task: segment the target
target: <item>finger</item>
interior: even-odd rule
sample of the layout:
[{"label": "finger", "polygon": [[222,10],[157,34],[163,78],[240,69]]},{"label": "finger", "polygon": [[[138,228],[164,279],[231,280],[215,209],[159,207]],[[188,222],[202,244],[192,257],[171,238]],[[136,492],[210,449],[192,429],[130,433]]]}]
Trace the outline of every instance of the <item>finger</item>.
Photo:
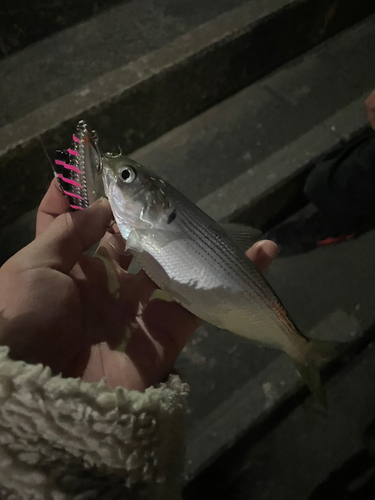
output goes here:
[{"label": "finger", "polygon": [[38,209],[36,221],[36,236],[38,236],[47,229],[47,228],[53,221],[57,217],[63,213],[69,212],[69,204],[67,199],[60,190],[58,182],[56,178],[54,178],[51,183],[49,188],[44,197]]},{"label": "finger", "polygon": [[277,244],[269,240],[263,240],[254,244],[251,248],[247,250],[246,254],[249,259],[253,261],[258,270],[263,273],[267,270],[271,263],[274,261],[278,254],[278,249]]},{"label": "finger", "polygon": [[71,272],[70,271],[85,251],[89,250],[105,233],[112,216],[110,205],[107,199],[100,199],[83,211],[65,213],[58,216],[36,240],[19,252],[22,267],[28,269],[39,267],[49,267],[65,273]]}]

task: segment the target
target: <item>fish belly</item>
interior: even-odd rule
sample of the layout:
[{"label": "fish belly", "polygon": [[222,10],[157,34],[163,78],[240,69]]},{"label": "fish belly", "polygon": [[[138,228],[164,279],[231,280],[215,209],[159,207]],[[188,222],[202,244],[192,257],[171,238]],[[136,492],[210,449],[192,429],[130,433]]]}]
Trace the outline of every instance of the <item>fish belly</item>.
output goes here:
[{"label": "fish belly", "polygon": [[231,297],[223,298],[214,304],[211,299],[205,300],[200,294],[200,301],[194,303],[190,310],[196,315],[202,319],[220,328],[250,340],[258,344],[265,344],[271,347],[288,350],[289,344],[289,339],[284,326],[267,304],[262,305],[257,303],[251,303],[247,297],[243,297],[238,293]]},{"label": "fish belly", "polygon": [[281,321],[277,313],[281,307],[276,297],[266,295],[267,290],[262,293],[247,291],[236,280],[229,277],[224,281],[217,273],[204,271],[200,276],[201,262],[194,268],[194,259],[180,259],[176,265],[173,261],[179,253],[175,248],[169,254],[169,258],[165,258],[162,264],[148,252],[134,253],[133,255],[152,280],[175,300],[188,310],[201,319],[218,327],[258,343],[278,348],[287,351],[294,336],[292,328]]}]

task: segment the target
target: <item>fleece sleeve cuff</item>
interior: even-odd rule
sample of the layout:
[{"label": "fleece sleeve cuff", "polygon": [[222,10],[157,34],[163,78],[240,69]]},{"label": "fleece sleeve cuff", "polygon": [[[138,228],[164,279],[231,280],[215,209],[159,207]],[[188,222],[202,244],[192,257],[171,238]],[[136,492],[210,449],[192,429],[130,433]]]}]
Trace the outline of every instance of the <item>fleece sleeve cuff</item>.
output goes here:
[{"label": "fleece sleeve cuff", "polygon": [[171,375],[167,382],[157,387],[150,387],[143,393],[122,388],[111,389],[103,383],[86,383],[79,379],[54,376],[49,368],[11,360],[8,356],[8,347],[0,347],[0,495],[2,499],[62,500],[117,499],[149,498],[166,500],[180,498],[180,484],[183,461],[183,438],[182,419],[188,387],[176,375]]}]

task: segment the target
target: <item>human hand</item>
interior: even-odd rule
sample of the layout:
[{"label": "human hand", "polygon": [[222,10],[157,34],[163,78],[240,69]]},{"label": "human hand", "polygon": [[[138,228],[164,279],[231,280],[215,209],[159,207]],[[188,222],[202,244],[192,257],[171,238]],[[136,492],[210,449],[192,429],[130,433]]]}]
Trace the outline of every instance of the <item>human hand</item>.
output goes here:
[{"label": "human hand", "polygon": [[[111,235],[107,230],[111,220],[111,210],[107,200],[99,200],[86,210],[73,213],[54,179],[40,206],[37,217],[37,235],[35,240],[7,261],[0,270],[0,344],[9,346],[11,358],[50,366],[54,373],[61,373],[65,376],[82,377],[84,381],[96,382],[103,378],[110,387],[122,386],[142,391],[146,388],[163,380],[174,366],[176,358],[201,321],[176,303],[149,299],[156,287],[143,271],[135,275],[126,272],[132,258],[119,255],[109,243]],[[246,254],[263,273],[277,255],[277,246],[268,240],[255,244]],[[101,239],[96,255],[92,257],[83,254]],[[124,353],[119,350],[128,330],[132,332]]]}]

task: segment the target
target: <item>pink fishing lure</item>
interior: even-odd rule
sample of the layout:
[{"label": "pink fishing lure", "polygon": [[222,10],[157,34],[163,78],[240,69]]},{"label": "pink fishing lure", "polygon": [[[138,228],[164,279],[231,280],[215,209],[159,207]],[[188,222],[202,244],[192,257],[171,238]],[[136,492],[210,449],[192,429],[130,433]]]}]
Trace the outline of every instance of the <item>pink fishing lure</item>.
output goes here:
[{"label": "pink fishing lure", "polygon": [[98,198],[103,195],[103,187],[101,177],[101,155],[98,148],[96,136],[94,132],[90,132],[86,123],[82,119],[77,125],[76,130],[72,137],[72,144],[67,150],[56,151],[56,155],[54,168],[61,190],[68,199],[70,207],[74,210],[82,210],[86,208]]}]

